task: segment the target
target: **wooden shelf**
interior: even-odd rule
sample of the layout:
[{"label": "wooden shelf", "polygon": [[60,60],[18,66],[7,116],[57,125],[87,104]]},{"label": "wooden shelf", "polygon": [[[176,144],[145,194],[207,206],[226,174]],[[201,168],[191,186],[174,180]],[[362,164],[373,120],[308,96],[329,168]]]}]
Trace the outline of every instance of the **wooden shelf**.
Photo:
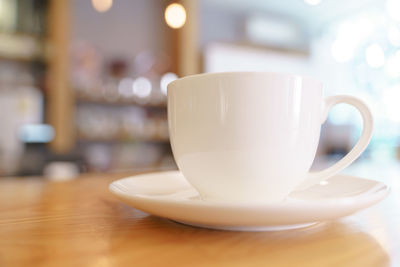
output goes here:
[{"label": "wooden shelf", "polygon": [[35,60],[44,60],[43,41],[41,41],[39,36],[17,33],[8,33],[0,32],[0,60],[4,60],[24,62],[31,62]]},{"label": "wooden shelf", "polygon": [[131,106],[133,105],[142,107],[147,108],[160,108],[164,109],[168,108],[166,102],[162,102],[158,104],[150,103],[140,103],[136,101],[132,100],[118,100],[114,101],[108,100],[110,101],[101,98],[97,99],[85,97],[83,96],[77,96],[75,101],[79,104],[94,104],[112,106]]},{"label": "wooden shelf", "polygon": [[118,138],[120,137],[112,138],[90,138],[82,136],[78,137],[78,142],[85,143],[141,143],[165,143],[165,144],[169,143],[169,138],[156,138],[158,137],[150,138]]}]

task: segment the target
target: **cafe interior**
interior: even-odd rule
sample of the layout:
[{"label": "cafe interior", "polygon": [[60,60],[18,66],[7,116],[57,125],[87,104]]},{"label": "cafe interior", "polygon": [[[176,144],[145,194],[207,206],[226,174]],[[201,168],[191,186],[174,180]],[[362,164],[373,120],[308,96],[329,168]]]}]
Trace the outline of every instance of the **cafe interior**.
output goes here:
[{"label": "cafe interior", "polygon": [[[374,133],[366,151],[343,173],[373,179],[383,179],[390,185],[395,203],[400,204],[400,134],[400,0],[281,0],[183,0],[179,1],[157,0],[0,0],[0,180],[33,180],[45,183],[67,183],[87,177],[172,170],[177,170],[169,140],[167,105],[167,87],[170,82],[188,75],[216,72],[248,71],[298,74],[319,79],[324,85],[324,96],[349,95],[358,97],[368,105],[374,117]],[[323,124],[317,154],[312,170],[322,169],[336,162],[350,151],[360,136],[363,125],[360,113],[352,106],[339,104],[330,111],[327,121]],[[371,237],[392,256],[391,261],[400,265],[400,244],[388,235],[385,229],[378,227]],[[399,216],[389,226],[400,238]],[[113,265],[98,261],[97,267]],[[377,264],[356,266],[387,266]]]},{"label": "cafe interior", "polygon": [[[396,1],[389,2],[360,0],[339,4],[334,1],[309,0],[265,1],[206,0],[170,6],[168,1],[123,0],[71,1],[52,5],[52,1],[38,0],[20,1],[0,0],[1,53],[0,64],[0,99],[2,107],[0,141],[0,176],[39,176],[71,178],[82,172],[113,172],[133,170],[163,170],[176,168],[169,144],[166,101],[167,84],[185,75],[212,72],[249,71],[283,72],[311,76],[324,82],[324,95],[345,94],[357,96],[369,105],[375,118],[375,130],[371,143],[359,161],[396,164],[400,157],[400,112],[398,102],[400,98],[400,87],[397,83],[400,73],[400,30],[390,5],[396,5]],[[360,114],[350,106],[340,105],[330,112],[328,120],[323,126],[315,169],[346,154],[358,139],[362,125]]]}]

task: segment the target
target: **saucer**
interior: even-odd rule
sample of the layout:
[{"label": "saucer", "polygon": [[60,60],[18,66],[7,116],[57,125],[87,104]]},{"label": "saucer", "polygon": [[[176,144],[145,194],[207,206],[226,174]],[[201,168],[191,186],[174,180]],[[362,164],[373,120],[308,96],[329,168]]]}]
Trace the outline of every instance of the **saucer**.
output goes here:
[{"label": "saucer", "polygon": [[319,222],[337,219],[354,213],[375,204],[387,196],[390,190],[388,186],[380,182],[347,175],[337,175],[317,185],[311,187],[306,190],[293,192],[283,202],[271,204],[238,204],[226,202],[205,201],[201,199],[197,191],[190,185],[179,171],[162,172],[145,174],[125,178],[111,183],[109,187],[111,192],[126,204],[150,214],[170,219],[187,225],[216,229],[243,231],[261,231],[282,230],[303,227]]}]

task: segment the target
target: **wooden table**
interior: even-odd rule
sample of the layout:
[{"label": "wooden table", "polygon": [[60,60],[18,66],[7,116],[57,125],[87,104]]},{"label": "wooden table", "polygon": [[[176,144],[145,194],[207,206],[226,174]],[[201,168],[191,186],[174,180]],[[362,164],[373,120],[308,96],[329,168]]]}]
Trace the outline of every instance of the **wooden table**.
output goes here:
[{"label": "wooden table", "polygon": [[319,266],[363,266],[400,266],[400,179],[391,179],[392,191],[390,196],[378,205],[343,219],[303,229],[277,232],[234,232],[210,230],[190,227],[152,216],[146,214],[121,203],[108,192],[108,183],[127,174],[115,174],[111,175],[86,175],[67,182],[49,182],[42,178],[0,179],[0,266],[94,266],[98,267],[117,266]]}]

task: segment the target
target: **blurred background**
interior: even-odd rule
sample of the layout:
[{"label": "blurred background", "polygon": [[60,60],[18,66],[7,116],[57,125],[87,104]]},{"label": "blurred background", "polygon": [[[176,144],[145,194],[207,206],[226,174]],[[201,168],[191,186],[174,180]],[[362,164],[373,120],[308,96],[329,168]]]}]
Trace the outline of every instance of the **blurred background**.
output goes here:
[{"label": "blurred background", "polygon": [[[148,0],[0,0],[0,176],[21,176],[42,175],[56,179],[68,178],[83,172],[110,172],[140,170],[162,170],[175,168],[168,139],[166,104],[166,85],[175,79],[187,75],[205,72],[240,71],[266,71],[295,73],[316,77],[324,82],[325,95],[344,94],[357,96],[369,104],[375,117],[375,133],[370,145],[359,161],[397,163],[400,159],[400,0],[281,0],[184,0],[180,1]],[[332,110],[323,127],[317,162],[332,162],[346,154],[359,137],[362,126],[360,115],[352,108],[345,105],[339,105]]]}]

